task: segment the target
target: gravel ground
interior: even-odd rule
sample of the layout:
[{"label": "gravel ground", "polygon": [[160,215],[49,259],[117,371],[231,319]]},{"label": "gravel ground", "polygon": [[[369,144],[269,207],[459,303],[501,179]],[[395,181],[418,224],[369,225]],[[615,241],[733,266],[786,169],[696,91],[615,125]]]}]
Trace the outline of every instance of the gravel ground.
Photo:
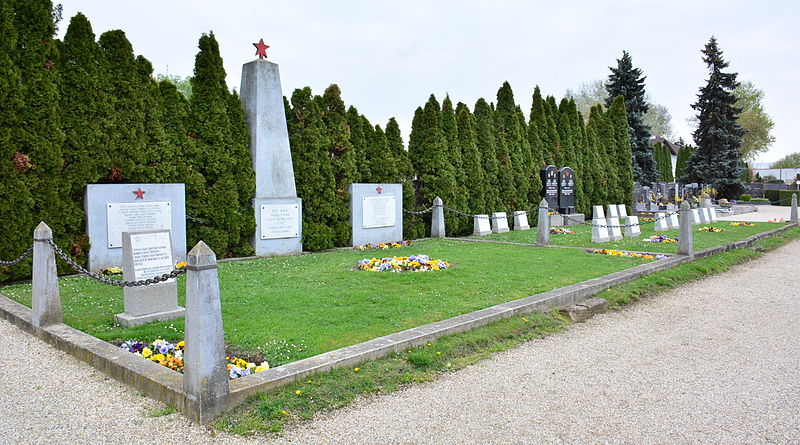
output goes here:
[{"label": "gravel ground", "polygon": [[599,316],[542,340],[537,340],[430,383],[411,387],[388,396],[361,399],[346,409],[319,416],[314,420],[291,428],[280,438],[233,438],[222,435],[214,437],[206,428],[191,425],[177,413],[159,417],[147,416],[164,405],[147,399],[0,319],[0,443],[158,443],[177,441],[191,443],[435,443],[439,444],[490,443],[798,443],[800,437],[800,356],[796,264],[800,261],[800,241],[796,241],[761,258],[732,270],[645,300],[623,310]]},{"label": "gravel ground", "polygon": [[790,215],[790,207],[786,206],[776,206],[770,205],[768,206],[760,205],[755,207],[759,210],[756,212],[752,212],[731,216],[719,216],[722,213],[718,213],[719,220],[734,221],[761,222],[772,220],[777,218],[779,222],[781,218],[788,222]]}]

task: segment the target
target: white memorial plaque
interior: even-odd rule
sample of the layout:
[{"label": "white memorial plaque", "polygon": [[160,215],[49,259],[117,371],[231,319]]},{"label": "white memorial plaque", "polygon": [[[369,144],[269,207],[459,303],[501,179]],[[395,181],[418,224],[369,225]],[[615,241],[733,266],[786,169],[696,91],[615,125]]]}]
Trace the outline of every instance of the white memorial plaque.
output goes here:
[{"label": "white memorial plaque", "polygon": [[[170,236],[169,231],[137,234],[131,234],[131,254],[133,259],[134,279],[137,281],[151,278],[171,272],[175,267],[172,256]],[[173,278],[165,282],[175,281]]]},{"label": "white memorial plaque", "polygon": [[108,248],[122,248],[122,232],[134,232],[148,230],[171,230],[171,215],[170,202],[140,202],[136,203],[107,203],[107,230]]},{"label": "white memorial plaque", "polygon": [[396,222],[395,207],[395,196],[383,196],[381,197],[363,197],[363,215],[362,228],[366,229],[369,228],[390,227],[395,226]]},{"label": "white memorial plaque", "polygon": [[261,239],[295,238],[299,236],[299,209],[297,204],[282,204],[278,205],[262,205],[260,215]]}]

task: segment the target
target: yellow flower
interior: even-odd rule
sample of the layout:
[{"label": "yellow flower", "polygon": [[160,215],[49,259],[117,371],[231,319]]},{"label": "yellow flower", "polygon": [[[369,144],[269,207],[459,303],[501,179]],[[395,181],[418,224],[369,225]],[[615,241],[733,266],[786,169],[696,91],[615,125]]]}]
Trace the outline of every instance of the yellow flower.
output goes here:
[{"label": "yellow flower", "polygon": [[281,412],[282,415],[287,415],[287,411],[283,410]]},{"label": "yellow flower", "polygon": [[357,372],[361,369],[357,367],[355,369],[354,367],[354,372]]},{"label": "yellow flower", "polygon": [[152,351],[150,348],[146,347],[142,350],[142,356],[146,358],[152,355]]},{"label": "yellow flower", "polygon": [[527,323],[529,321],[524,317],[523,316],[522,321]]},{"label": "yellow flower", "polygon": [[436,351],[437,356],[438,355],[441,355],[441,352],[440,351]]},{"label": "yellow flower", "polygon": [[300,390],[296,390],[295,393],[297,395],[299,395],[303,392]]},{"label": "yellow flower", "polygon": [[178,345],[177,343],[176,348],[181,350],[185,349],[185,341],[181,340],[183,341],[178,342]]},{"label": "yellow flower", "polygon": [[160,354],[153,355],[151,359],[151,360],[161,362],[161,361],[165,361],[165,357],[164,355],[159,353]]},{"label": "yellow flower", "polygon": [[179,269],[187,266],[187,263],[182,261],[176,264],[176,268]]}]

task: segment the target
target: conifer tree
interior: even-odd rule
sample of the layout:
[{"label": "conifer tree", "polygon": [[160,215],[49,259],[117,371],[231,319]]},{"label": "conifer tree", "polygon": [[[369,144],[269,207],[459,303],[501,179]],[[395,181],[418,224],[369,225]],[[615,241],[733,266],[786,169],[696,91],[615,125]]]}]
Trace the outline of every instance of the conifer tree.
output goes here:
[{"label": "conifer tree", "polygon": [[501,210],[503,206],[500,196],[501,181],[500,166],[498,161],[495,136],[494,133],[494,123],[493,111],[487,102],[481,98],[475,104],[474,110],[476,133],[476,138],[484,169],[484,174],[487,185],[484,195],[485,204],[486,206],[483,213],[490,214]]},{"label": "conifer tree", "polygon": [[[452,166],[456,182],[456,188],[453,194],[453,201],[443,203],[449,207],[464,212],[468,205],[468,190],[472,191],[466,180],[466,173],[463,168],[463,163],[456,119],[456,114],[448,94],[442,102],[442,112],[441,116],[442,128],[447,144],[448,151],[446,157]],[[460,235],[471,231],[473,227],[471,219],[455,214],[450,218],[454,221],[454,225],[451,229],[453,234]]]},{"label": "conifer tree", "polygon": [[675,177],[678,182],[685,184],[690,182],[687,177],[686,170],[687,165],[692,156],[696,150],[696,148],[690,145],[682,145],[679,150],[675,168]]},{"label": "conifer tree", "polygon": [[204,186],[205,181],[201,173],[195,169],[191,162],[197,155],[195,141],[189,135],[188,123],[189,119],[189,103],[185,96],[179,91],[175,84],[167,80],[161,80],[158,85],[164,112],[162,122],[167,138],[167,144],[175,153],[174,176],[162,178],[167,182],[185,183],[187,189],[199,189]]},{"label": "conifer tree", "polygon": [[[193,168],[201,172],[206,182],[201,189],[187,189],[187,213],[210,222],[212,226],[201,226],[188,234],[190,246],[203,239],[221,258],[249,252],[248,240],[242,236],[255,226],[252,210],[243,209],[243,204],[252,198],[255,186],[252,180],[248,182],[237,170],[241,169],[246,160],[249,169],[252,162],[248,146],[243,144],[242,129],[243,121],[231,123],[231,116],[243,118],[243,114],[235,115],[232,108],[241,108],[240,100],[231,98],[225,82],[225,73],[217,42],[213,33],[203,34],[199,40],[200,52],[196,55],[189,115],[190,131],[196,138],[197,155],[193,162]],[[245,196],[239,196],[245,188],[252,191]]]},{"label": "conifer tree", "polygon": [[364,128],[362,117],[353,105],[347,108],[346,117],[347,123],[350,130],[350,143],[353,148],[357,174],[354,181],[363,183],[370,182],[371,176],[370,168],[368,158],[368,147],[367,136],[371,128]]},{"label": "conifer tree", "polygon": [[501,187],[501,198],[503,202],[505,211],[510,215],[515,210],[522,209],[528,207],[527,197],[530,190],[530,186],[524,164],[524,158],[520,144],[522,137],[512,90],[508,82],[504,82],[497,94],[497,105],[495,116],[496,134],[498,161],[500,165]]},{"label": "conifer tree", "polygon": [[[467,197],[465,212],[473,214],[481,214],[485,212],[486,205],[484,194],[488,188],[482,163],[481,153],[478,149],[475,128],[475,120],[467,106],[459,102],[456,108],[458,142],[464,163],[462,173],[470,187]],[[469,234],[472,230],[473,221],[469,220],[462,230],[462,234]]]},{"label": "conifer tree", "polygon": [[633,155],[633,177],[636,182],[647,184],[658,180],[658,173],[651,146],[649,145],[650,129],[644,122],[644,117],[649,108],[647,103],[644,82],[647,77],[642,77],[641,69],[633,67],[631,57],[627,51],[623,51],[622,59],[617,59],[617,67],[608,67],[611,71],[606,88],[609,94],[605,104],[609,109],[617,96],[623,95],[627,112],[629,141]]},{"label": "conifer tree", "polygon": [[134,166],[133,172],[128,179],[131,182],[141,182],[154,183],[165,182],[165,178],[175,177],[175,152],[167,143],[167,136],[162,123],[165,118],[163,106],[158,85],[154,78],[152,64],[141,55],[136,57],[137,79],[138,87],[144,118],[143,124],[145,141],[144,152],[139,153],[139,161]]},{"label": "conifer tree", "polygon": [[588,200],[588,195],[585,190],[587,186],[588,174],[585,153],[586,138],[585,134],[584,123],[576,104],[574,100],[570,99],[566,107],[567,116],[564,117],[570,121],[571,134],[570,136],[573,146],[573,168],[576,174],[574,191],[575,195],[575,208],[578,213],[588,214],[591,209]]},{"label": "conifer tree", "polygon": [[594,138],[594,151],[599,173],[596,178],[595,193],[596,198],[592,200],[593,205],[603,205],[613,203],[617,203],[619,178],[617,165],[613,162],[615,142],[613,133],[600,104],[591,108],[589,120],[587,124],[587,139]]},{"label": "conifer tree", "polygon": [[337,84],[332,84],[323,92],[320,105],[327,130],[329,146],[328,151],[335,182],[335,191],[336,196],[333,227],[335,233],[334,244],[338,247],[349,245],[352,231],[350,221],[350,196],[348,190],[351,183],[358,182],[358,174],[355,149],[351,141],[351,130],[348,123],[345,105],[341,97],[341,91]]},{"label": "conifer tree", "polygon": [[521,131],[521,139],[520,143],[525,149],[526,158],[525,161],[525,170],[528,175],[528,180],[530,185],[527,200],[531,207],[536,207],[541,198],[542,184],[540,174],[540,170],[544,163],[541,153],[540,144],[538,137],[538,132],[533,124],[534,129],[530,130],[526,121],[525,115],[521,108],[517,106],[517,114]]},{"label": "conifer tree", "polygon": [[[412,122],[412,128],[409,138],[408,150],[407,153],[414,177],[413,182],[413,205],[405,208],[408,210],[417,212],[423,210],[423,198],[421,192],[422,187],[418,177],[417,168],[417,162],[413,161],[415,152],[422,149],[423,141],[423,134],[422,129],[424,112],[422,107],[417,107]],[[420,215],[408,213],[404,219],[404,236],[411,239],[417,239],[425,236],[426,228],[424,218]],[[406,192],[404,188],[404,202]]]},{"label": "conifer tree", "polygon": [[[0,240],[0,257],[4,260],[10,260],[22,254],[30,245],[31,234],[36,222],[33,213],[33,200],[27,181],[32,167],[28,156],[23,153],[22,142],[22,118],[24,106],[21,74],[14,61],[17,54],[16,30],[13,21],[13,13],[11,0],[0,0],[0,33],[3,37],[0,41],[0,115],[0,176],[0,223],[5,229]],[[24,277],[30,274],[30,258],[14,268],[0,267],[0,281]]]},{"label": "conifer tree", "polygon": [[[414,179],[414,171],[409,158],[408,153],[405,149],[399,126],[395,118],[391,117],[386,126],[386,131],[387,147],[390,151],[396,164],[397,176],[390,182],[397,183],[401,183],[403,187],[403,209],[413,210],[415,206],[413,177]],[[411,214],[405,214],[403,218],[404,225],[403,232],[406,239],[415,239],[424,236],[424,232],[420,234],[415,233],[414,226],[422,228],[421,223]]]},{"label": "conifer tree", "polygon": [[743,189],[739,149],[744,131],[735,119],[741,110],[736,107],[736,98],[732,92],[739,84],[736,79],[737,74],[722,72],[730,65],[725,61],[715,38],[711,37],[703,51],[703,60],[709,68],[710,75],[706,85],[701,88],[698,100],[692,107],[698,112],[698,127],[693,134],[697,149],[687,165],[686,172],[689,179],[693,182],[699,182],[716,188],[718,196],[731,199],[738,197]]},{"label": "conifer tree", "polygon": [[317,101],[313,99],[310,87],[294,90],[291,101],[292,111],[287,125],[289,132],[293,164],[297,176],[304,179],[297,182],[297,192],[307,210],[303,212],[303,244],[305,249],[316,250],[331,249],[334,245],[335,233],[333,227],[335,208],[335,180],[329,160],[329,146],[328,133]]},{"label": "conifer tree", "polygon": [[388,147],[388,143],[384,130],[378,125],[373,126],[364,118],[366,125],[370,125],[372,129],[370,133],[370,152],[371,156],[370,163],[371,172],[373,176],[371,182],[380,183],[390,183],[397,175],[397,171],[393,155]]},{"label": "conifer tree", "polygon": [[616,165],[618,178],[617,197],[617,203],[627,204],[631,204],[633,199],[633,183],[632,154],[629,136],[629,123],[627,116],[624,97],[617,95],[608,111],[608,120],[613,128],[615,144],[614,157],[614,161]]}]

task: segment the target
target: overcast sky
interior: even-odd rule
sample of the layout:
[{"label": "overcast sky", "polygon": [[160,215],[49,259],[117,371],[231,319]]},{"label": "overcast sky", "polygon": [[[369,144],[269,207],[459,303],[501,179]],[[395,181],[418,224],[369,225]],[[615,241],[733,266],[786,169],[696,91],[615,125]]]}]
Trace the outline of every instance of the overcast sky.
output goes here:
[{"label": "overcast sky", "polygon": [[288,97],[295,88],[309,86],[319,95],[331,82],[340,85],[346,105],[353,105],[374,124],[384,125],[391,116],[398,118],[406,143],[414,111],[433,93],[441,100],[447,92],[454,102],[466,102],[471,108],[480,96],[493,101],[502,82],[509,80],[518,103],[529,113],[533,89],[538,84],[544,94],[561,98],[567,89],[577,89],[581,83],[608,77],[609,69],[626,49],[647,77],[646,90],[654,101],[668,107],[676,135],[691,141],[691,129],[686,119],[694,114],[690,106],[709,75],[699,53],[712,34],[716,37],[731,71],[739,73],[739,81],[751,81],[765,92],[764,107],[776,123],[772,134],[777,138],[770,151],[757,159],[761,162],[773,161],[800,149],[791,131],[800,123],[800,61],[800,32],[800,1],[674,0],[664,2],[574,0],[570,2],[441,0],[388,2],[343,0],[333,1],[113,1],[63,0],[62,36],[72,16],[79,11],[87,15],[97,36],[111,28],[125,31],[136,52],[152,62],[156,73],[191,76],[200,35],[213,30],[219,42],[230,88],[238,89],[242,64],[256,58],[252,43],[264,38],[270,60],[280,64],[283,92]]}]

